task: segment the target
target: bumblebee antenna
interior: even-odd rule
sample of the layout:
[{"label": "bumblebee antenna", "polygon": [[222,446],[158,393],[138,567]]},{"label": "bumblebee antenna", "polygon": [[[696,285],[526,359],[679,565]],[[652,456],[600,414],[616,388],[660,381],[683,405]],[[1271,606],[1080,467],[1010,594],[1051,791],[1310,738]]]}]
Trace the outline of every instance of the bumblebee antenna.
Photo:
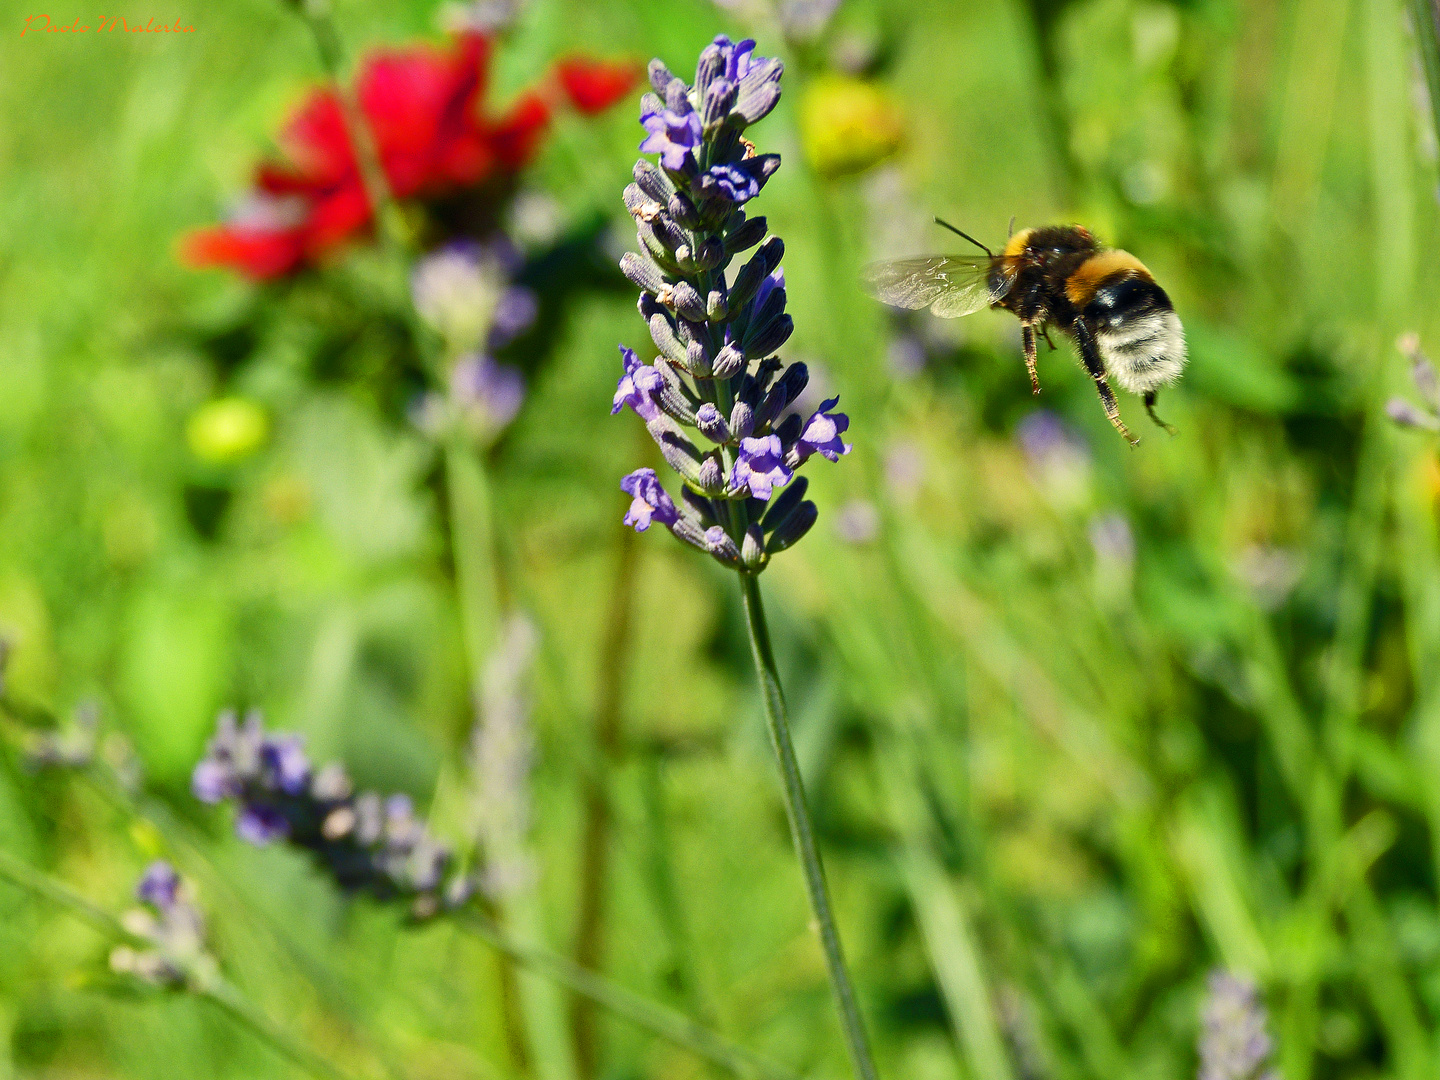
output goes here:
[{"label": "bumblebee antenna", "polygon": [[986,254],[993,258],[995,254],[989,248],[958,228],[935,216],[934,222],[955,233],[986,252]]}]

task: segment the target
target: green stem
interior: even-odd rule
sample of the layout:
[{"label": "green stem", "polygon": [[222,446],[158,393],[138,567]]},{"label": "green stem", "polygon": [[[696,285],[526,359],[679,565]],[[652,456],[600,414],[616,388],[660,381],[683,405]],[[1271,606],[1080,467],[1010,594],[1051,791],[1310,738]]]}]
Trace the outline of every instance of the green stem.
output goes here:
[{"label": "green stem", "polygon": [[258,1008],[229,983],[221,979],[198,990],[199,995],[210,1002],[302,1069],[326,1080],[351,1080],[350,1075],[280,1029]]},{"label": "green stem", "polygon": [[[600,969],[604,952],[605,908],[611,829],[609,778],[619,759],[625,666],[630,648],[634,584],[638,559],[637,534],[629,528],[621,530],[605,635],[601,653],[594,720],[594,756],[584,784],[585,823],[583,832],[575,959],[582,968]],[[581,1080],[592,1080],[598,1073],[600,1045],[595,1010],[591,1001],[577,997],[572,1008],[572,1025],[578,1073]]]},{"label": "green stem", "polygon": [[[213,978],[191,988],[199,997],[212,1002],[279,1053],[310,1073],[325,1080],[352,1080],[348,1074],[279,1028],[235,987],[222,978]],[[131,934],[115,916],[60,882],[0,849],[0,878],[69,911],[104,933],[142,947],[152,947],[153,943]]]},{"label": "green stem", "polygon": [[[451,515],[451,540],[461,621],[473,699],[481,701],[485,665],[495,643],[503,603],[489,482],[479,452],[459,434],[453,437],[446,449],[446,472]],[[562,997],[556,988],[534,974],[520,973],[516,979],[530,1060],[540,1080],[574,1080],[576,1071]],[[528,938],[543,935],[544,920],[539,898],[532,885],[502,899],[499,904],[505,923]]]},{"label": "green stem", "polygon": [[878,1080],[869,1044],[845,961],[839,934],[834,920],[821,857],[816,842],[788,722],[788,716],[773,654],[756,574],[741,573],[740,577],[751,646],[771,738],[780,768],[792,838],[803,869],[811,907],[815,917],[853,1068],[859,1080]]},{"label": "green stem", "polygon": [[472,911],[465,911],[454,915],[458,924],[516,962],[691,1052],[739,1075],[760,1077],[764,1080],[796,1080],[794,1074],[680,1014],[620,987],[599,975],[545,949],[520,943],[511,938],[495,923]]},{"label": "green stem", "polygon": [[472,694],[478,702],[484,668],[495,640],[499,618],[499,602],[493,541],[491,501],[488,480],[476,450],[461,437],[456,435],[446,448],[446,478],[451,520],[451,541],[464,646],[470,674]]},{"label": "green stem", "polygon": [[295,5],[313,35],[323,68],[333,85],[355,152],[357,166],[367,199],[376,217],[377,229],[383,244],[398,249],[402,246],[399,227],[392,213],[393,201],[372,133],[352,92],[343,82],[343,48],[330,11],[329,0],[296,0]]}]

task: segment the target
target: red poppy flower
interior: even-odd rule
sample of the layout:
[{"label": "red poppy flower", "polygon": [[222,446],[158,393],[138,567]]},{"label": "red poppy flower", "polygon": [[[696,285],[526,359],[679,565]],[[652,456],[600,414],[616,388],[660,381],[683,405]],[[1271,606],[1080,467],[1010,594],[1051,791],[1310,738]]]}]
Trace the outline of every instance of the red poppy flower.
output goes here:
[{"label": "red poppy flower", "polygon": [[[556,107],[567,102],[584,115],[596,114],[624,97],[638,80],[638,67],[573,57],[561,61],[539,88],[524,92],[499,117],[485,117],[482,108],[493,41],[484,34],[466,30],[446,49],[425,45],[375,52],[363,62],[356,84],[356,102],[367,125],[389,189],[398,198],[435,198],[476,186],[499,170],[517,172],[535,157]],[[331,89],[316,91],[287,124],[279,139],[283,161],[262,163],[255,172],[254,192],[245,210],[228,223],[191,233],[182,241],[181,258],[194,266],[227,266],[256,281],[283,276],[313,261],[368,226],[374,217],[340,100]],[[284,201],[285,214],[268,212]]]}]

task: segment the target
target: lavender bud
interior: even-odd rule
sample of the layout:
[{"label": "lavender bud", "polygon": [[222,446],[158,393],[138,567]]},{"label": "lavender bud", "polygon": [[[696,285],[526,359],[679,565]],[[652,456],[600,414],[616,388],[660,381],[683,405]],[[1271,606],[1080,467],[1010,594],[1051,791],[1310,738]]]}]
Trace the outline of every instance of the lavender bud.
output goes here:
[{"label": "lavender bud", "polygon": [[723,243],[715,237],[707,237],[701,243],[694,256],[695,264],[700,271],[710,270],[720,265],[727,258]]},{"label": "lavender bud", "polygon": [[742,126],[753,124],[764,118],[777,104],[781,94],[779,81],[783,73],[783,64],[778,58],[763,58],[754,62],[739,84],[738,97],[732,113],[743,122]]},{"label": "lavender bud", "polygon": [[801,502],[808,488],[808,478],[799,476],[770,504],[761,522],[764,531],[771,532],[783,525]]},{"label": "lavender bud", "polygon": [[799,436],[803,427],[803,421],[799,413],[791,413],[779,425],[774,428],[774,433],[778,435],[785,446],[789,447]]},{"label": "lavender bud", "polygon": [[772,532],[766,545],[767,553],[774,554],[787,549],[799,541],[813,526],[818,517],[818,510],[814,502],[804,501]]},{"label": "lavender bud", "polygon": [[694,410],[684,391],[684,386],[668,363],[657,358],[655,367],[661,372],[664,382],[656,399],[661,408],[668,414],[682,424],[695,425],[696,419]]},{"label": "lavender bud", "polygon": [[714,359],[712,367],[713,378],[730,378],[744,369],[746,362],[744,353],[732,343],[726,345]]},{"label": "lavender bud", "polygon": [[661,213],[664,208],[661,204],[649,196],[636,184],[632,183],[623,190],[622,197],[628,211],[637,221],[653,221]]},{"label": "lavender bud", "polygon": [[753,569],[762,566],[766,560],[765,540],[761,527],[757,524],[752,524],[747,529],[742,542],[741,553],[742,560],[747,567]]},{"label": "lavender bud", "polygon": [[677,78],[673,78],[667,86],[664,95],[666,106],[671,112],[683,116],[694,111],[688,97],[688,88],[684,82]]},{"label": "lavender bud", "polygon": [[710,500],[687,486],[682,488],[682,499],[699,517],[702,523],[707,527],[717,523],[714,507]]},{"label": "lavender bud", "polygon": [[667,248],[656,233],[651,222],[639,222],[637,229],[637,235],[639,242],[661,268],[672,274],[680,274],[680,267],[671,249]]},{"label": "lavender bud", "polygon": [[657,312],[651,315],[648,320],[652,338],[657,348],[664,356],[680,366],[689,368],[687,348],[676,336],[673,325],[665,314]]},{"label": "lavender bud", "polygon": [[650,199],[663,206],[667,205],[674,190],[669,181],[661,171],[643,158],[636,162],[633,172],[635,183]]},{"label": "lavender bud", "polygon": [[681,517],[670,527],[672,534],[681,540],[692,545],[697,548],[708,553],[709,547],[706,537],[705,532],[698,523],[686,517]]},{"label": "lavender bud", "polygon": [[803,391],[808,383],[808,367],[802,362],[796,362],[790,366],[772,388],[756,413],[756,422],[762,425],[770,423],[786,409]]},{"label": "lavender bud", "polygon": [[657,58],[651,60],[648,66],[647,72],[650,84],[658,95],[664,95],[669,85],[675,78],[666,65]]},{"label": "lavender bud", "polygon": [[698,485],[702,460],[702,454],[692,441],[688,439],[671,418],[663,414],[647,422],[647,427],[668,464],[687,481]]},{"label": "lavender bud", "polygon": [[767,230],[767,222],[764,216],[747,219],[734,228],[727,231],[724,237],[724,250],[727,255],[733,255],[746,250],[760,242],[765,237]]},{"label": "lavender bud", "polygon": [[682,249],[688,250],[688,239],[685,233],[675,222],[662,212],[655,216],[654,220],[649,223],[657,237],[667,250],[674,253],[676,261],[682,263],[690,256],[681,254]]},{"label": "lavender bud", "polygon": [[793,332],[794,327],[792,318],[788,314],[784,314],[759,331],[747,332],[744,347],[746,354],[752,356],[769,356],[779,349],[789,338]]},{"label": "lavender bud", "polygon": [[707,529],[704,535],[707,549],[710,553],[723,562],[737,566],[740,562],[740,552],[734,541],[721,526],[717,525]]},{"label": "lavender bud", "polygon": [[706,300],[706,311],[708,320],[715,323],[722,322],[727,318],[729,311],[727,298],[724,292],[720,290],[711,290]]},{"label": "lavender bud", "polygon": [[730,441],[730,431],[726,420],[713,403],[707,402],[699,407],[694,414],[696,423],[700,431],[713,442],[723,444]]},{"label": "lavender bud", "polygon": [[723,468],[717,459],[712,455],[705,458],[700,467],[697,485],[701,490],[709,494],[722,495],[725,489]]},{"label": "lavender bud", "polygon": [[722,78],[710,83],[704,93],[702,108],[702,125],[705,130],[710,131],[726,120],[735,104],[739,89],[736,84]]},{"label": "lavender bud", "polygon": [[706,318],[706,304],[695,288],[685,281],[679,281],[672,287],[670,302],[677,312],[693,322],[703,322]]},{"label": "lavender bud", "polygon": [[702,96],[707,94],[709,87],[713,80],[724,72],[726,68],[726,59],[724,53],[718,45],[712,43],[705,48],[700,55],[697,65],[695,86]]},{"label": "lavender bud", "polygon": [[713,369],[710,358],[704,346],[699,341],[691,341],[686,348],[686,368],[693,375],[700,378],[711,377]]},{"label": "lavender bud", "polygon": [[660,268],[651,260],[641,255],[627,251],[621,257],[619,267],[626,278],[639,288],[653,295],[659,295],[668,284]]},{"label": "lavender bud", "polygon": [[734,439],[748,438],[753,434],[756,424],[756,413],[746,401],[737,401],[732,409],[729,425]]},{"label": "lavender bud", "polygon": [[728,302],[737,312],[755,295],[761,283],[780,262],[778,255],[771,265],[769,253],[772,246],[778,245],[780,254],[783,254],[783,242],[777,237],[772,237],[763,244],[749,260],[741,267],[729,292]]},{"label": "lavender bud", "polygon": [[679,225],[687,229],[694,229],[699,227],[701,223],[700,216],[693,203],[684,193],[676,192],[670,198],[665,208],[668,215]]}]

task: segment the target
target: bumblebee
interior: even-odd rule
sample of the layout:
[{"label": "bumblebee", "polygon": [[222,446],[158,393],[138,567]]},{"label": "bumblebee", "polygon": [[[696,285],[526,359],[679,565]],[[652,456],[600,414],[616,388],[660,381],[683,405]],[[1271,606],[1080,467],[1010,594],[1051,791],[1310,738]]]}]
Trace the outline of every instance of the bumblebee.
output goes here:
[{"label": "bumblebee", "polygon": [[1153,422],[1173,433],[1154,411],[1158,389],[1180,378],[1187,356],[1183,328],[1167,294],[1138,259],[1125,251],[1104,248],[1087,229],[1077,226],[1049,226],[1013,233],[999,254],[937,217],[938,223],[981,249],[985,255],[938,255],[881,262],[865,268],[863,282],[871,296],[890,305],[913,309],[929,307],[934,315],[947,318],[965,316],[986,306],[1012,311],[1021,321],[1024,356],[1034,393],[1040,392],[1036,368],[1038,336],[1053,348],[1047,329],[1052,326],[1074,338],[1081,361],[1094,382],[1109,422],[1132,444],[1139,442],[1122,423],[1110,379],[1141,398]]}]

